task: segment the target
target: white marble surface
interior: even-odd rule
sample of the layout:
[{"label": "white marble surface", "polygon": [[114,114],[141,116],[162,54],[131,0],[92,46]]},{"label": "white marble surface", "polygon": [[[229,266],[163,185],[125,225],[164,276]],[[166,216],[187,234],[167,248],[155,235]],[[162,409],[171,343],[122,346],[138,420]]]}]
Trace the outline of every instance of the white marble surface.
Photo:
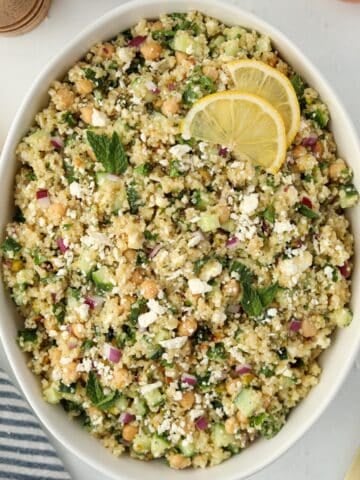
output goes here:
[{"label": "white marble surface", "polygon": [[[360,87],[359,75],[360,53],[360,4],[347,3],[338,0],[236,0],[238,4],[263,18],[279,28],[299,46],[327,77],[347,108],[359,132],[360,130]],[[34,31],[24,36],[15,38],[0,38],[0,148],[4,141],[7,131],[22,98],[34,78],[42,67],[66,42],[97,17],[122,2],[118,0],[54,0],[48,18]],[[342,480],[351,458],[360,443],[360,356],[358,361],[337,397],[321,418],[305,436],[279,460],[251,479],[255,480],[304,480]],[[72,455],[54,440],[56,446],[74,480],[107,480]],[[9,368],[0,348],[0,365]]]}]

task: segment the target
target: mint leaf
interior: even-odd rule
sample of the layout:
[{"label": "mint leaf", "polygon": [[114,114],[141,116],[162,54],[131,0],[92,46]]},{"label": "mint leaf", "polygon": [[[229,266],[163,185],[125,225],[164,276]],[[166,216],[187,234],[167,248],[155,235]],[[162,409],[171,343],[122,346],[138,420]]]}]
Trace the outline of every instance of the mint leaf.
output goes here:
[{"label": "mint leaf", "polygon": [[6,238],[2,244],[1,246],[1,250],[6,253],[7,252],[12,252],[16,253],[20,251],[22,247],[21,246],[14,238],[10,237],[6,237]]},{"label": "mint leaf", "polygon": [[131,214],[137,214],[139,209],[139,196],[134,182],[132,182],[127,188],[126,192],[127,194],[127,198],[129,205]]},{"label": "mint leaf", "polygon": [[237,261],[235,261],[231,264],[230,271],[231,272],[235,272],[239,275],[239,279],[241,283],[251,284],[249,283],[251,283],[253,279],[253,275],[249,268],[243,264]]},{"label": "mint leaf", "polygon": [[274,300],[279,289],[279,287],[277,283],[274,284],[269,286],[258,290],[258,294],[259,296],[264,309],[268,307],[273,301]]},{"label": "mint leaf", "polygon": [[112,392],[108,395],[103,397],[103,399],[96,404],[97,408],[104,410],[111,408],[114,404],[118,398],[118,393],[119,392],[115,391],[113,392]]},{"label": "mint leaf", "polygon": [[259,317],[263,312],[264,308],[261,301],[260,297],[256,289],[253,288],[250,284],[244,283],[243,286],[243,296],[241,302],[242,307],[247,314],[252,317]]},{"label": "mint leaf", "polygon": [[87,131],[87,139],[94,153],[96,158],[103,166],[106,172],[117,175],[123,174],[126,170],[128,166],[128,160],[123,146],[117,133],[115,131],[110,139],[107,135],[99,135],[91,131]]},{"label": "mint leaf", "polygon": [[273,224],[275,223],[275,210],[273,205],[271,205],[267,207],[262,214],[263,218],[270,223]]}]

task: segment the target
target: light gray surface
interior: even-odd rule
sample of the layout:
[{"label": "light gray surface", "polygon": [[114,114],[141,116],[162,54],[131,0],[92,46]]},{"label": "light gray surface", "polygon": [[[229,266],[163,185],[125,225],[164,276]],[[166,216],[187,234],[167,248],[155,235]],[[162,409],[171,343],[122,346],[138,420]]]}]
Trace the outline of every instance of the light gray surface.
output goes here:
[{"label": "light gray surface", "polygon": [[[359,75],[360,53],[360,5],[333,0],[233,0],[243,8],[251,11],[276,26],[295,42],[322,72],[336,90],[354,121],[356,128],[360,132],[360,86]],[[280,459],[262,472],[252,477],[253,480],[342,480],[353,454],[360,443],[360,355],[357,362],[338,396],[313,428],[291,449]],[[100,15],[122,2],[118,0],[54,0],[48,19],[34,31],[24,36],[15,38],[0,38],[1,73],[0,78],[0,148],[3,143],[11,121],[22,98],[34,78],[41,68],[60,48],[83,28]],[[54,442],[74,480],[107,480],[72,455],[55,441]],[[0,348],[0,365],[8,370],[8,364]]]}]

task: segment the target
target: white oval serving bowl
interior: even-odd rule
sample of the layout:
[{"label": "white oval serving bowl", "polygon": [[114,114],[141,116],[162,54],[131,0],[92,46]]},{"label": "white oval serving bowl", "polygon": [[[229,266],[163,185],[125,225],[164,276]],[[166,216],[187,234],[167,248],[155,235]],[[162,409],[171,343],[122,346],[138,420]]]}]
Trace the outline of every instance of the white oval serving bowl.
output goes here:
[{"label": "white oval serving bowl", "polygon": [[[192,480],[204,480],[220,478],[224,480],[241,480],[253,474],[275,460],[300,438],[319,417],[336,394],[352,365],[360,343],[360,296],[355,295],[360,283],[359,262],[356,262],[353,278],[353,293],[352,304],[354,319],[351,326],[336,333],[333,344],[321,358],[323,371],[319,385],[292,412],[286,424],[277,436],[270,440],[260,440],[238,455],[216,467],[204,470],[171,471],[164,463],[158,462],[145,463],[125,456],[117,459],[75,422],[69,420],[61,407],[49,405],[42,399],[38,380],[26,366],[26,357],[17,346],[16,335],[21,321],[9,296],[3,288],[0,292],[0,335],[8,359],[15,375],[27,399],[42,422],[55,437],[73,453],[103,474],[115,479],[133,480],[145,477],[149,480],[156,480],[170,476],[174,480],[186,477]],[[135,0],[118,7],[97,20],[80,34],[57,55],[53,59],[35,81],[23,102],[12,125],[3,150],[0,163],[0,189],[3,199],[0,214],[1,231],[9,219],[12,211],[14,174],[16,169],[15,152],[16,146],[31,124],[35,115],[48,101],[47,91],[51,82],[61,77],[94,43],[108,39],[133,25],[141,18],[153,18],[162,13],[195,9],[219,19],[225,23],[252,28],[269,35],[282,56],[317,90],[330,109],[332,119],[331,126],[336,138],[340,155],[352,166],[355,176],[355,184],[360,188],[360,146],[354,127],[337,97],[319,73],[296,47],[280,32],[261,20],[235,6],[228,5],[216,0]],[[349,213],[355,238],[360,238],[360,207],[358,206]],[[359,252],[360,242],[356,242],[356,259]]]}]

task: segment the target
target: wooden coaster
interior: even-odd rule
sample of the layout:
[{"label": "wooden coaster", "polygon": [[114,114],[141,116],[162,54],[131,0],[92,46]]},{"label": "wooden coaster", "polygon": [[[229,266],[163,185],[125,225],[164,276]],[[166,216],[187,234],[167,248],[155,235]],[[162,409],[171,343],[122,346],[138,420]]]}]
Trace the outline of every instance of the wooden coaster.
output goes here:
[{"label": "wooden coaster", "polygon": [[27,16],[36,5],[38,2],[38,0],[0,0],[0,28],[7,28],[11,26]]},{"label": "wooden coaster", "polygon": [[[26,0],[25,2],[28,7],[21,12],[27,11],[26,15],[19,15],[18,19],[14,21],[11,25],[3,26],[5,22],[1,20],[5,18],[7,22],[10,17],[14,20],[14,14],[16,10],[19,13],[20,9],[15,10],[15,4],[24,4],[24,0],[0,0],[0,35],[7,36],[21,35],[35,28],[46,16],[50,6],[51,0]],[[1,9],[4,5],[10,3],[11,3],[13,8],[12,10],[6,9],[6,15],[2,16],[3,12]],[[31,10],[28,9],[31,4]]]}]

